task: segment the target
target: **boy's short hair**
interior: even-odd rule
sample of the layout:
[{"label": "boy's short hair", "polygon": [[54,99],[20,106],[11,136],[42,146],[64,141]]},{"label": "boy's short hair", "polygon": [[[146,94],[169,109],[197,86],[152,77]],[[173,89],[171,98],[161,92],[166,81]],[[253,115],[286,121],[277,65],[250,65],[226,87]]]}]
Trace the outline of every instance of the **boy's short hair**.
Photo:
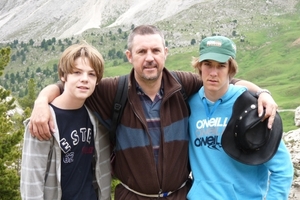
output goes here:
[{"label": "boy's short hair", "polygon": [[67,80],[67,76],[68,74],[72,74],[74,72],[75,64],[75,60],[80,57],[87,58],[89,61],[91,66],[90,67],[95,71],[97,79],[97,83],[99,83],[103,76],[104,68],[104,60],[102,56],[96,48],[86,43],[83,43],[79,44],[74,44],[68,47],[62,54],[59,61],[58,66],[58,74],[59,78],[64,77],[65,80]]},{"label": "boy's short hair", "polygon": [[[238,71],[238,65],[235,59],[231,58],[229,60],[229,70],[228,72],[229,76],[229,80],[230,80],[235,76]],[[201,76],[202,74],[201,66],[204,61],[199,62],[199,57],[193,57],[191,63],[193,68],[195,69],[196,73],[197,73]],[[199,78],[201,79],[201,77]]]}]

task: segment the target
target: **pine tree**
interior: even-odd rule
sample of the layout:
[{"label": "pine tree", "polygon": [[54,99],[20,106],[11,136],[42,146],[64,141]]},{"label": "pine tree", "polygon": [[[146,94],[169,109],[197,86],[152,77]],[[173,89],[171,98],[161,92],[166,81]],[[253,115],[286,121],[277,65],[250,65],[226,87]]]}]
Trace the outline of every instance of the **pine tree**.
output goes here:
[{"label": "pine tree", "polygon": [[[21,119],[16,119],[14,115],[10,114],[9,115],[9,111],[15,108],[14,99],[12,98],[9,99],[10,92],[1,87],[0,88],[0,175],[0,200],[16,200],[20,199],[19,186],[19,166],[21,154],[20,148],[18,145],[22,138],[22,130],[20,124]],[[10,53],[10,48],[2,48],[0,51],[0,74],[2,74],[5,66],[9,63]]]},{"label": "pine tree", "polygon": [[19,98],[19,102],[22,107],[23,108],[27,108],[32,109],[34,104],[34,100],[35,100],[37,96],[36,93],[36,84],[34,80],[34,79],[30,78],[32,79],[29,79],[27,87],[28,92],[24,94],[26,95],[26,96],[20,99]]},{"label": "pine tree", "polygon": [[9,48],[4,48],[0,49],[0,77],[3,73],[4,67],[9,63],[10,59],[10,55],[11,49]]}]

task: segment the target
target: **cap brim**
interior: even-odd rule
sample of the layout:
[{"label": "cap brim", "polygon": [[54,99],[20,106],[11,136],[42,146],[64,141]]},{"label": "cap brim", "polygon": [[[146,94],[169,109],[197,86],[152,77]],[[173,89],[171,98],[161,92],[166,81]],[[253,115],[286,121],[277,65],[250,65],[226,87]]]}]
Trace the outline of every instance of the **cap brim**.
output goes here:
[{"label": "cap brim", "polygon": [[208,52],[210,53],[207,53],[200,55],[199,60],[199,62],[201,62],[205,60],[213,60],[218,62],[223,63],[227,62],[230,58],[231,56],[226,55],[212,52]]},{"label": "cap brim", "polygon": [[[237,120],[240,115],[241,111],[243,111],[245,106],[249,105],[249,103],[253,103],[254,100],[248,99],[251,98],[257,99],[248,92],[245,92],[238,98],[237,103],[239,99],[244,103],[238,103],[239,105],[235,104],[231,119],[228,123],[226,128],[223,133],[221,141],[222,146],[224,151],[232,158],[242,163],[250,165],[258,165],[266,162],[270,160],[276,153],[281,140],[283,131],[282,126],[282,121],[278,113],[276,114],[271,132],[270,137],[266,144],[256,151],[245,152],[236,145],[235,140],[235,125]],[[246,130],[244,131],[255,131],[255,134],[264,134],[264,131],[269,131],[267,127],[267,120],[264,120],[264,122],[258,123],[258,125],[252,129]],[[257,115],[257,110],[253,110],[251,114],[249,112],[249,120],[261,120]]]}]

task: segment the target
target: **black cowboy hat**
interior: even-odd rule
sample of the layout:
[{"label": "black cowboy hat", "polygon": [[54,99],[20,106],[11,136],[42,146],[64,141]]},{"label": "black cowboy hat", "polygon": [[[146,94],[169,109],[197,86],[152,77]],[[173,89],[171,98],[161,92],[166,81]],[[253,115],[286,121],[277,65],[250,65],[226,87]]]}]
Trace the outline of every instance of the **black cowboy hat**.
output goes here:
[{"label": "black cowboy hat", "polygon": [[264,115],[263,113],[262,117],[258,117],[257,104],[257,98],[253,95],[250,92],[246,91],[237,99],[233,107],[232,116],[227,125],[223,133],[221,141],[222,146],[224,150],[229,156],[238,161],[245,164],[252,165],[258,165],[266,162],[272,158],[275,154],[278,148],[282,135],[283,131],[282,126],[282,120],[277,112],[273,124],[271,131],[267,126],[268,120],[261,121]]}]

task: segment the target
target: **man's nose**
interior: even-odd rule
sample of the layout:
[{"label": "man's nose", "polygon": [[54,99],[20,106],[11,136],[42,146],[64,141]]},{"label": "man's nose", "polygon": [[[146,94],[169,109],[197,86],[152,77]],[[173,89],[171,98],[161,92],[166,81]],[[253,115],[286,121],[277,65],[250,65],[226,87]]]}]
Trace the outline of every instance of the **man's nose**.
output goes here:
[{"label": "man's nose", "polygon": [[153,54],[150,50],[149,52],[147,52],[146,56],[146,60],[149,61],[153,61],[154,59]]}]

